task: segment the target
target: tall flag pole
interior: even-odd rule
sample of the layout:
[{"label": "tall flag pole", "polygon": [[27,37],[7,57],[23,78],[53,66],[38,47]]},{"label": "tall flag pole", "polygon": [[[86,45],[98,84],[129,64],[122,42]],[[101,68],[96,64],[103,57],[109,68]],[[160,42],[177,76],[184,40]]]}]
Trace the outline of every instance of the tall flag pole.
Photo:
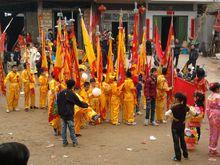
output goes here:
[{"label": "tall flag pole", "polygon": [[154,28],[154,37],[155,49],[158,59],[159,57],[160,63],[161,65],[165,65],[166,63],[166,57],[162,50],[160,37],[158,28],[157,23]]},{"label": "tall flag pole", "polygon": [[112,45],[113,37],[112,39],[112,34],[113,33],[109,32],[109,39],[108,44],[109,46],[107,60],[107,69],[106,80],[108,83],[109,79],[110,74],[114,72],[113,59],[113,54]]},{"label": "tall flag pole", "polygon": [[123,45],[124,40],[123,33],[124,35],[123,30],[123,25],[122,20],[123,14],[121,10],[119,18],[119,30],[118,37],[117,58],[117,65],[118,63],[117,68],[118,84],[116,85],[120,86],[125,80],[125,68],[124,64],[125,64],[124,58],[125,54],[124,49],[124,43]]},{"label": "tall flag pole", "polygon": [[73,76],[76,82],[76,87],[79,87],[80,89],[80,75],[79,70],[78,57],[78,53],[77,46],[76,37],[74,29],[74,23],[72,20],[71,25],[71,30],[70,28],[71,32],[70,37],[72,41],[72,49],[71,53],[73,61]]},{"label": "tall flag pole", "polygon": [[[168,83],[169,86],[173,86],[174,84],[174,72],[173,57],[174,49],[173,51],[174,45],[174,37],[173,20],[173,13],[171,17],[171,22],[169,32],[167,43],[166,52],[166,57],[168,62],[167,65],[167,74],[166,76]],[[167,107],[169,108],[173,100],[173,90],[172,90],[168,92],[168,98]]]},{"label": "tall flag pole", "polygon": [[81,24],[83,39],[84,44],[87,58],[88,58],[88,61],[89,63],[92,76],[94,77],[95,72],[96,68],[96,64],[95,66],[96,59],[95,54],[93,49],[93,45],[92,44],[87,30],[85,25],[81,11],[81,9],[79,9],[81,20]]},{"label": "tall flag pole", "polygon": [[66,25],[67,27],[67,21],[65,16],[63,28],[64,36],[64,40],[63,51],[65,56],[64,59],[64,65],[63,63],[64,67],[63,65],[64,72],[63,70],[66,79],[68,79],[72,78],[72,68],[73,68],[70,52],[69,36],[68,34],[67,29]]},{"label": "tall flag pole", "polygon": [[98,83],[101,84],[102,80],[103,68],[102,53],[100,41],[100,35],[101,35],[99,30],[99,26],[97,26],[96,33],[97,49],[96,47],[97,53],[97,65],[96,63],[97,69],[97,75]]},{"label": "tall flag pole", "polygon": [[41,38],[42,52],[42,61],[41,68],[45,70],[43,71],[47,71],[48,70],[48,66],[46,54],[45,45],[45,34],[42,28],[41,31]]},{"label": "tall flag pole", "polygon": [[132,73],[137,74],[138,56],[138,32],[139,16],[139,12],[137,8],[137,2],[135,2],[134,17],[133,33],[133,39],[132,50],[132,54],[131,67],[134,72]]},{"label": "tall flag pole", "polygon": [[145,33],[143,33],[141,46],[139,59],[138,62],[138,73],[144,73],[145,69],[145,64],[147,65],[148,63],[147,62],[146,47],[146,27],[143,27],[143,32]]},{"label": "tall flag pole", "polygon": [[60,82],[61,80],[61,76],[60,78],[61,73],[60,75],[63,65],[63,57],[62,42],[61,43],[62,37],[62,28],[61,19],[61,15],[59,15],[59,18],[57,24],[57,32],[56,47],[56,57],[54,67],[54,73],[53,73],[55,77],[59,79]]},{"label": "tall flag pole", "polygon": [[92,35],[93,23],[93,8],[91,3],[90,10],[90,19],[89,32],[90,40],[93,41]]},{"label": "tall flag pole", "polygon": [[4,79],[5,77],[3,67],[3,56],[5,48],[6,30],[7,32],[7,30],[11,24],[14,18],[11,18],[11,19],[6,27],[3,32],[4,33],[0,33],[0,93],[2,93],[5,97],[6,95],[6,87],[4,83]]}]

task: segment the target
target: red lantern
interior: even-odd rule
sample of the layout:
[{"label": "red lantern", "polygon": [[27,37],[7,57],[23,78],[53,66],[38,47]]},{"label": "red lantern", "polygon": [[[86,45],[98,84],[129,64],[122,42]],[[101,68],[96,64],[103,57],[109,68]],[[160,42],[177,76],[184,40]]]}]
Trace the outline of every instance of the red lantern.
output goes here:
[{"label": "red lantern", "polygon": [[106,7],[104,5],[100,5],[98,9],[101,13],[106,11]]},{"label": "red lantern", "polygon": [[146,9],[143,5],[140,7],[139,6],[139,11],[141,14],[145,14],[144,13]]}]

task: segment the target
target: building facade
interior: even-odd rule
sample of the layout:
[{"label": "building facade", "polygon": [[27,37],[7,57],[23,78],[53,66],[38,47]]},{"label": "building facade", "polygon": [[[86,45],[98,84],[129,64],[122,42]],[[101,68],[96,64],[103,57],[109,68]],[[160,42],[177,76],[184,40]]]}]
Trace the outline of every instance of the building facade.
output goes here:
[{"label": "building facade", "polygon": [[[34,41],[36,41],[39,34],[39,25],[46,31],[49,29],[55,29],[56,23],[58,18],[57,13],[62,12],[64,17],[68,19],[74,18],[75,22],[75,26],[78,42],[82,44],[82,37],[80,23],[80,17],[78,9],[81,8],[83,13],[85,22],[89,30],[91,25],[90,20],[93,20],[94,24],[100,25],[102,31],[109,30],[113,32],[113,37],[117,37],[119,14],[122,10],[123,16],[123,24],[126,30],[126,34],[131,33],[133,28],[134,14],[134,0],[58,0],[33,0],[29,2],[20,0],[16,4],[15,1],[8,0],[0,4],[0,20],[4,25],[2,28],[8,23],[9,18],[5,18],[3,13],[10,12],[15,15],[21,13],[24,22],[18,25],[22,27],[17,28],[17,32],[13,33],[15,36],[23,30],[32,34]],[[186,40],[190,37],[195,37],[197,32],[196,25],[198,16],[201,9],[209,3],[214,2],[211,0],[185,0],[181,1],[177,0],[137,0],[138,8],[142,7],[146,8],[144,12],[140,13],[139,36],[141,36],[143,32],[142,26],[146,26],[148,39],[152,39],[154,26],[157,25],[161,36],[162,47],[164,48],[166,41],[172,16],[173,14],[173,20],[175,35],[180,41]],[[106,9],[105,11],[100,11],[99,8],[102,4]]]}]

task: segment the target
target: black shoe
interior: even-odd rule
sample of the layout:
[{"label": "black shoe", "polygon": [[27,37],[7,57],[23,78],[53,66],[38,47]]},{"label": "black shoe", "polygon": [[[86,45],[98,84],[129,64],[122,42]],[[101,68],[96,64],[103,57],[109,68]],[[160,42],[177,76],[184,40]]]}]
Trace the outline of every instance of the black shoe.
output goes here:
[{"label": "black shoe", "polygon": [[33,109],[32,105],[30,108],[31,109]]},{"label": "black shoe", "polygon": [[76,137],[79,137],[83,135],[79,134],[76,134],[75,133]]},{"label": "black shoe", "polygon": [[63,147],[67,147],[68,145],[68,141],[67,143],[63,143]]},{"label": "black shoe", "polygon": [[177,156],[173,156],[171,159],[174,161],[180,161],[182,160],[178,160],[176,157]]},{"label": "black shoe", "polygon": [[184,159],[188,160],[189,159],[188,156],[184,156]]},{"label": "black shoe", "polygon": [[78,145],[78,143],[73,143],[73,147],[77,147]]}]

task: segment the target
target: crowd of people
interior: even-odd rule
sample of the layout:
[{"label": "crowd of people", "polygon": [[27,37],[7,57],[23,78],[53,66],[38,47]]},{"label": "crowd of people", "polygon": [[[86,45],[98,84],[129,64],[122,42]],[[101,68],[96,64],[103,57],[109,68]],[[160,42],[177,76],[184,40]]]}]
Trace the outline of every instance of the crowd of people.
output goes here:
[{"label": "crowd of people", "polygon": [[[188,159],[187,145],[184,140],[185,134],[185,125],[188,112],[191,114],[191,119],[200,116],[197,125],[190,126],[194,120],[187,123],[187,127],[191,127],[195,128],[200,140],[201,130],[201,123],[206,111],[210,126],[210,137],[209,150],[211,156],[220,156],[217,150],[217,143],[220,132],[219,128],[220,124],[220,95],[219,93],[220,87],[219,83],[208,84],[204,69],[196,65],[196,61],[198,57],[198,53],[195,48],[196,44],[190,44],[190,51],[189,60],[186,64],[186,68],[182,70],[176,68],[175,75],[186,80],[194,83],[196,87],[194,109],[187,106],[187,97],[182,93],[176,93],[174,96],[174,102],[170,104],[168,94],[173,90],[174,86],[169,86],[166,78],[167,74],[167,68],[155,65],[150,70],[150,74],[148,77],[143,74],[134,75],[131,69],[127,69],[125,81],[120,85],[117,84],[117,76],[116,72],[106,75],[106,69],[103,69],[102,83],[98,83],[96,73],[94,77],[90,77],[90,68],[81,60],[79,60],[80,84],[80,88],[75,85],[75,80],[71,79],[58,80],[53,70],[53,63],[55,60],[55,48],[56,44],[51,30],[48,31],[46,45],[48,70],[42,69],[42,53],[30,41],[24,45],[20,45],[20,55],[15,59],[16,63],[11,66],[11,71],[7,72],[7,67],[4,67],[7,74],[3,84],[8,85],[7,94],[7,107],[6,112],[18,111],[18,102],[22,88],[24,92],[24,110],[27,112],[33,109],[43,109],[48,110],[48,120],[54,131],[55,136],[62,135],[63,143],[64,147],[68,145],[66,134],[67,125],[68,126],[72,142],[74,147],[78,145],[77,137],[82,136],[79,130],[88,124],[95,125],[107,122],[117,126],[123,123],[130,125],[136,125],[135,118],[145,110],[145,116],[144,125],[158,126],[167,122],[167,116],[172,116],[172,131],[175,153],[173,160],[181,160],[180,144],[183,151],[183,156]],[[176,61],[175,65],[177,68],[180,51],[179,41],[176,39],[176,45],[174,49],[174,58]],[[206,103],[205,95],[208,88],[213,92],[208,98]],[[35,103],[36,95],[36,90],[39,90],[39,106]],[[22,66],[22,70],[18,72],[18,66]],[[188,67],[192,63],[193,69]],[[120,113],[122,113],[122,119],[120,119]]]}]

